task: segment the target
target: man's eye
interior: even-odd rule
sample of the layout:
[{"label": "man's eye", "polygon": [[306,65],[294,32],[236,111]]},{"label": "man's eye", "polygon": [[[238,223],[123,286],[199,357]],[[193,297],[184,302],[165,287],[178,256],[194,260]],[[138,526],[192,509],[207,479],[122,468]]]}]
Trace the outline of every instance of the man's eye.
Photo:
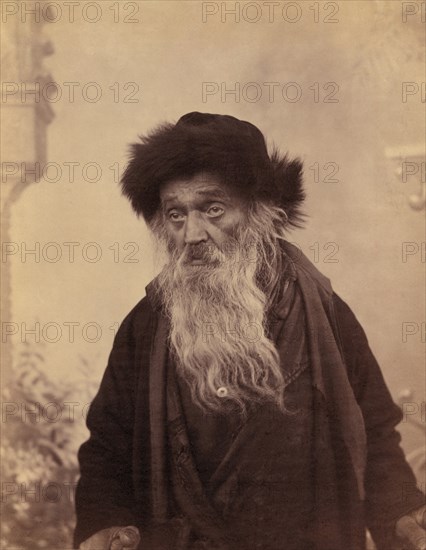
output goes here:
[{"label": "man's eye", "polygon": [[175,211],[170,211],[172,212],[169,212],[168,216],[171,222],[180,222],[184,220],[184,215],[180,213]]},{"label": "man's eye", "polygon": [[206,212],[207,216],[214,218],[217,217],[221,216],[225,211],[222,207],[216,205],[208,208],[208,209]]}]

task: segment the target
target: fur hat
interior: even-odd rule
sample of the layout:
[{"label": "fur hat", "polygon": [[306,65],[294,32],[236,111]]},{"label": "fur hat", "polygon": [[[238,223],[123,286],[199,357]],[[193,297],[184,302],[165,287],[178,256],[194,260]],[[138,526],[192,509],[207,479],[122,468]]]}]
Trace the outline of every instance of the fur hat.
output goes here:
[{"label": "fur hat", "polygon": [[190,178],[201,172],[214,174],[225,184],[235,189],[239,195],[252,200],[264,200],[282,208],[286,212],[289,224],[300,226],[303,217],[300,206],[305,197],[302,185],[302,162],[298,159],[288,160],[287,156],[280,156],[277,150],[268,155],[264,137],[258,128],[251,124],[228,115],[223,115],[192,112],[181,117],[175,125],[167,123],[159,126],[149,136],[140,136],[141,143],[132,144],[130,160],[121,181],[123,193],[130,199],[133,209],[149,223],[160,205],[159,192],[162,184],[177,178]]}]

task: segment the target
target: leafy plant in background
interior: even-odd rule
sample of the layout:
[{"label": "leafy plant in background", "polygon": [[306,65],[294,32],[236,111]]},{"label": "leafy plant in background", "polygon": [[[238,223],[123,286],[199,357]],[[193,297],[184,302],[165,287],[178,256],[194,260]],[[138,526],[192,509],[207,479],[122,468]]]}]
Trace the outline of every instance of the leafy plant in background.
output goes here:
[{"label": "leafy plant in background", "polygon": [[78,447],[86,437],[85,418],[89,404],[97,389],[98,381],[93,379],[93,373],[84,359],[80,358],[77,379],[58,383],[51,379],[46,373],[45,359],[39,345],[34,349],[25,343],[11,381],[2,392],[2,415],[3,435],[1,448],[2,466],[2,508],[3,526],[1,536],[1,549],[31,550],[38,548],[55,550],[72,547],[72,533],[74,525],[74,495],[79,473],[77,458]]}]

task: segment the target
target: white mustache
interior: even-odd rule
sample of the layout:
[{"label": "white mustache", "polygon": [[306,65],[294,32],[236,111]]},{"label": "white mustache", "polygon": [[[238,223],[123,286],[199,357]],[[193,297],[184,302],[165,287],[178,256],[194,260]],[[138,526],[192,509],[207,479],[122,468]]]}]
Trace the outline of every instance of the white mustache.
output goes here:
[{"label": "white mustache", "polygon": [[202,262],[205,264],[217,265],[219,263],[225,260],[225,256],[223,254],[216,245],[212,244],[204,243],[200,243],[195,245],[187,245],[181,255],[178,261],[180,265],[192,262],[192,261],[197,260]]},{"label": "white mustache", "polygon": [[226,261],[230,263],[245,262],[256,262],[258,256],[257,252],[257,248],[256,244],[242,245],[236,242],[227,242],[221,249],[213,243],[200,243],[193,245],[187,245],[181,255],[179,259],[183,264],[196,260],[200,260],[207,264],[216,264]]}]

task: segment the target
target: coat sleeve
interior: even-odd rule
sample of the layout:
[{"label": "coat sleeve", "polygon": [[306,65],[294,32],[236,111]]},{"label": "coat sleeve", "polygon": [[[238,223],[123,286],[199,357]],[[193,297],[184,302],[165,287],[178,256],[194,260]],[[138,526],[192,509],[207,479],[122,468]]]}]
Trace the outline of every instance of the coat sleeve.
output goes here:
[{"label": "coat sleeve", "polygon": [[[90,431],[90,438],[81,447],[78,454],[81,476],[75,492],[77,523],[74,535],[74,547],[78,548],[79,544],[98,531],[113,526],[123,526],[135,524],[134,511],[134,494],[132,478],[132,462],[135,395],[138,377],[136,356],[135,317],[138,305],[122,323],[116,335],[107,366],[99,390],[90,407],[87,419],[87,425]],[[148,324],[144,318],[143,326]]]},{"label": "coat sleeve", "polygon": [[394,403],[385,382],[379,366],[370,348],[365,334],[361,326],[350,309],[339,297],[335,295],[334,302],[342,347],[348,369],[348,373],[354,392],[363,414],[367,436],[367,464],[365,481],[366,495],[366,523],[378,548],[390,549],[394,526],[397,519],[403,515],[421,506],[424,502],[424,495],[417,487],[416,480],[400,446],[401,436],[395,428],[402,419],[401,409]]}]

